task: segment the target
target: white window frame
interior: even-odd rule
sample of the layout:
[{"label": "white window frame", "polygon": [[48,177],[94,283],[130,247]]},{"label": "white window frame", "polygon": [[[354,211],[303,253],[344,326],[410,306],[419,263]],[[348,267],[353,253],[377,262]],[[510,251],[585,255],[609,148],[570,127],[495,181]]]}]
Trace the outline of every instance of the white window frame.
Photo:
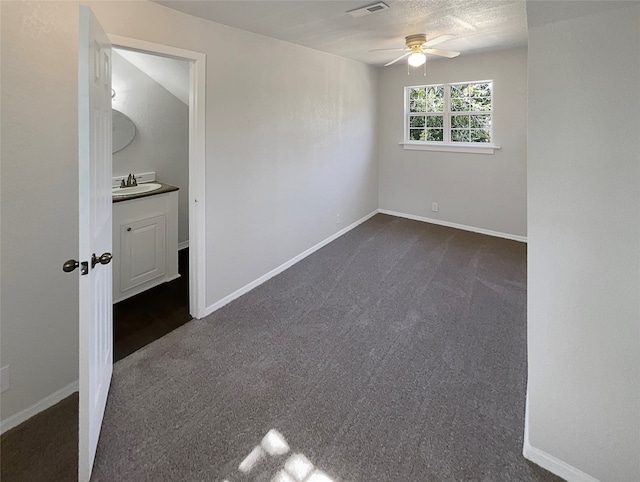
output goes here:
[{"label": "white window frame", "polygon": [[[493,80],[475,80],[473,81],[420,85],[405,86],[404,91],[404,139],[400,143],[404,149],[413,150],[446,151],[451,152],[474,153],[493,154],[496,149],[501,147],[493,143],[494,135],[493,123],[494,117],[494,103]],[[451,87],[456,85],[469,84],[478,84],[480,83],[489,83],[491,91],[491,110],[480,112],[462,112],[459,114],[487,114],[491,115],[491,119],[490,134],[491,142],[487,143],[479,142],[455,142],[451,141],[451,116],[458,113],[451,111]],[[418,141],[409,139],[410,120],[409,103],[409,94],[412,88],[444,87],[444,109],[442,113],[443,121],[443,141]]]}]

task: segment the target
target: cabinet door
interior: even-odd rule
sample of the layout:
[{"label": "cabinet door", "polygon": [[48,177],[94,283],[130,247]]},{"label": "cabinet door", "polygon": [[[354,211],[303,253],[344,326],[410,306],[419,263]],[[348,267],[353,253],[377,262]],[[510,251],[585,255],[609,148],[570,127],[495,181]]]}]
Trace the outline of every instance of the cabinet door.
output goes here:
[{"label": "cabinet door", "polygon": [[120,288],[122,292],[158,277],[164,276],[166,263],[165,236],[166,224],[164,215],[155,217],[132,223],[122,224],[120,228],[121,254],[120,259]]}]

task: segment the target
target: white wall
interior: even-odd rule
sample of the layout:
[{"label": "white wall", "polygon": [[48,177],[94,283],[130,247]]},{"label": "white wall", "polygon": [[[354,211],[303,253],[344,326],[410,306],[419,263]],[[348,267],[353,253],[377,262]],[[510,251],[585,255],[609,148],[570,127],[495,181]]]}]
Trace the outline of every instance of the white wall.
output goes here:
[{"label": "white wall", "polygon": [[1,168],[1,235],[0,366],[10,365],[10,389],[1,395],[1,416],[3,420],[76,381],[78,377],[78,278],[61,270],[64,260],[78,256],[77,22],[77,8],[70,4],[33,5],[26,2],[0,2],[2,40],[0,44],[2,64],[0,72],[1,136],[0,154]]},{"label": "white wall", "polygon": [[[112,57],[113,85],[117,93],[112,103],[113,108],[127,115],[136,124],[136,134],[132,142],[125,148],[113,154],[113,173],[114,177],[137,173],[155,171],[157,180],[179,187],[178,243],[189,241],[188,211],[189,203],[188,191],[189,169],[189,107],[153,79],[126,60],[115,51]],[[177,63],[186,61],[172,60]]]},{"label": "white wall", "polygon": [[[463,56],[453,59],[427,60],[427,77],[423,76],[422,69],[414,69],[408,76],[406,63],[384,68],[379,75],[378,101],[380,114],[378,130],[378,141],[380,161],[379,204],[382,209],[518,236],[526,236],[526,49],[522,48],[489,53]],[[398,143],[403,140],[404,86],[471,81],[476,80],[494,80],[494,143],[502,146],[494,155],[405,150]],[[439,202],[439,212],[431,212],[431,202]]]},{"label": "white wall", "polygon": [[[640,3],[634,2],[621,6],[607,2],[563,3],[528,1],[529,45],[528,188],[528,438],[525,442],[525,456],[571,480],[587,480],[585,474],[603,481],[640,481],[640,94]],[[609,12],[592,12],[619,7]]]},{"label": "white wall", "polygon": [[[89,2],[107,32],[207,54],[206,111],[206,302],[208,306],[247,284],[377,208],[377,159],[375,147],[375,70],[362,64],[187,16],[150,2]],[[78,276],[62,273],[62,262],[77,255],[78,238],[77,213],[77,43],[78,3],[64,2],[1,2],[2,110],[2,201],[2,284],[1,288],[2,348],[0,365],[11,364],[11,389],[1,395],[3,421],[77,379],[78,371]],[[253,56],[238,55],[239,45]],[[29,180],[29,191],[19,181]],[[337,213],[341,214],[342,224],[336,225]]]}]

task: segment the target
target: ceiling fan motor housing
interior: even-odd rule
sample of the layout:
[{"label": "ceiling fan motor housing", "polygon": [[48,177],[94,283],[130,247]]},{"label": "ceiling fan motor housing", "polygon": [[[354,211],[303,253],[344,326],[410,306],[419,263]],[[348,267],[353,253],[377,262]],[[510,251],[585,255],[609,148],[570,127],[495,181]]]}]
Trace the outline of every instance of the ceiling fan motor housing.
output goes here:
[{"label": "ceiling fan motor housing", "polygon": [[405,38],[406,42],[406,46],[412,49],[415,47],[419,48],[424,44],[426,43],[426,35],[424,34],[416,34],[408,36]]}]

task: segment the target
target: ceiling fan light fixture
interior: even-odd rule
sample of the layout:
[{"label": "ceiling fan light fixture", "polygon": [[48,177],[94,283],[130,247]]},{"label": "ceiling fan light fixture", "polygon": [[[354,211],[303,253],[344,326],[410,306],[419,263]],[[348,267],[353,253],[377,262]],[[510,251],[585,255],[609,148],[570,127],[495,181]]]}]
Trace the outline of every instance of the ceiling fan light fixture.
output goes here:
[{"label": "ceiling fan light fixture", "polygon": [[426,61],[426,57],[424,53],[419,52],[417,53],[412,53],[408,58],[408,63],[413,67],[419,67],[423,65]]},{"label": "ceiling fan light fixture", "polygon": [[[384,65],[386,67],[392,65],[401,60],[407,58],[408,62],[408,68],[415,67],[425,66],[425,76],[426,74],[426,54],[449,58],[455,58],[461,53],[459,52],[432,48],[426,41],[426,34],[416,34],[405,37],[406,44],[406,48],[402,49],[375,49],[378,50],[396,50],[406,52]],[[432,39],[433,45],[452,39],[454,35],[446,34]]]}]

